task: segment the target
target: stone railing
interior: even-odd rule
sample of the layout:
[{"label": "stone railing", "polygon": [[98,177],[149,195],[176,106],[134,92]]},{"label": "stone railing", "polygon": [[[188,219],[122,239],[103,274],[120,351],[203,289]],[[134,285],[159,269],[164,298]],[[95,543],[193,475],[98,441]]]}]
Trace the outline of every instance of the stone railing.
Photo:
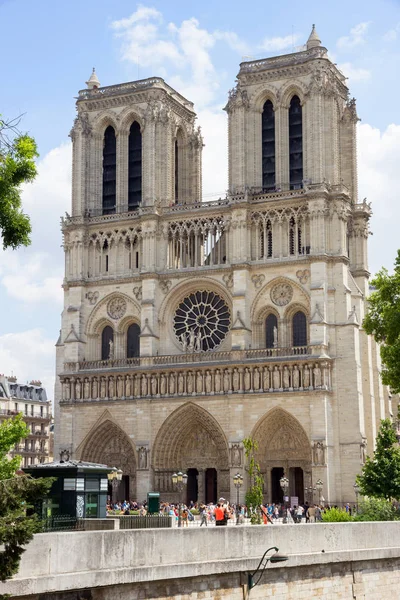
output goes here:
[{"label": "stone railing", "polygon": [[233,366],[209,365],[189,366],[165,370],[155,367],[127,373],[119,372],[99,374],[63,374],[61,378],[63,391],[63,402],[73,402],[97,400],[111,400],[137,398],[148,398],[186,396],[202,396],[206,395],[290,392],[301,392],[317,390],[329,390],[331,386],[331,361],[324,358],[316,358],[305,360],[302,356],[298,362],[275,359],[275,363],[263,364],[266,360],[244,366],[240,358]]}]

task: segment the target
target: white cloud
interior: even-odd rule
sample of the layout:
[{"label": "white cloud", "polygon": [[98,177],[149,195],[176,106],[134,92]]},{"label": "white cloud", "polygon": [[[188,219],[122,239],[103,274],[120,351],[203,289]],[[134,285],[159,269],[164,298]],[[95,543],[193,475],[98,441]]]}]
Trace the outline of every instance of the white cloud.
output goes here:
[{"label": "white cloud", "polygon": [[383,36],[383,40],[386,42],[391,42],[397,40],[398,36],[400,32],[400,23],[398,23],[395,27],[387,31]]},{"label": "white cloud", "polygon": [[400,220],[400,204],[398,200],[397,184],[398,178],[398,157],[400,153],[400,125],[391,124],[382,132],[368,124],[358,124],[358,133],[359,198],[367,197],[368,201],[372,201],[373,216],[371,222],[371,228],[373,235],[369,240],[369,261],[370,269],[373,273],[383,266],[392,269],[397,252],[400,246],[398,228]]},{"label": "white cloud", "polygon": [[260,49],[269,52],[280,51],[290,47],[294,47],[301,37],[300,34],[294,34],[292,35],[288,35],[283,37],[279,37],[265,38],[259,46]]},{"label": "white cloud", "polygon": [[48,398],[53,399],[55,377],[54,373],[55,369],[55,347],[56,339],[48,339],[42,330],[36,328],[25,331],[16,333],[8,333],[0,336],[0,358],[1,372],[7,376],[13,374],[17,377],[19,382],[30,381],[36,379],[40,379],[46,389]]},{"label": "white cloud", "polygon": [[347,63],[343,63],[336,65],[350,81],[350,83],[356,81],[360,82],[369,80],[371,77],[371,72],[366,69],[354,67],[350,62],[345,62]]},{"label": "white cloud", "polygon": [[217,30],[213,32],[213,37],[217,40],[225,41],[231,49],[243,55],[250,52],[250,47],[247,43],[240,39],[238,35],[234,32],[222,31]]},{"label": "white cloud", "polygon": [[361,44],[365,43],[365,36],[367,32],[371,22],[361,22],[351,29],[349,36],[344,36],[338,39],[337,43],[337,47],[341,49],[350,49]]},{"label": "white cloud", "polygon": [[160,22],[162,21],[162,14],[156,9],[150,7],[146,7],[142,5],[138,5],[138,8],[130,17],[112,22],[111,27],[116,30],[127,29],[133,25],[138,22],[147,20],[154,19]]}]

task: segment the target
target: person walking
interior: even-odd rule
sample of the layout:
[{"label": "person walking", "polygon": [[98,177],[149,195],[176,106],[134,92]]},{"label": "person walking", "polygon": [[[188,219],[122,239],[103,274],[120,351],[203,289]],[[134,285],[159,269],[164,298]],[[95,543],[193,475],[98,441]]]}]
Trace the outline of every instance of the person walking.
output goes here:
[{"label": "person walking", "polygon": [[204,524],[207,528],[208,525],[207,518],[208,515],[207,514],[206,506],[203,504],[201,504],[200,507],[200,514],[201,518],[200,527]]},{"label": "person walking", "polygon": [[315,505],[313,505],[309,507],[307,511],[308,519],[309,523],[315,523],[316,519],[315,520],[316,514],[316,509]]},{"label": "person walking", "polygon": [[216,526],[223,526],[227,524],[225,513],[225,511],[223,507],[220,503],[218,503],[216,508],[215,509],[215,513]]}]

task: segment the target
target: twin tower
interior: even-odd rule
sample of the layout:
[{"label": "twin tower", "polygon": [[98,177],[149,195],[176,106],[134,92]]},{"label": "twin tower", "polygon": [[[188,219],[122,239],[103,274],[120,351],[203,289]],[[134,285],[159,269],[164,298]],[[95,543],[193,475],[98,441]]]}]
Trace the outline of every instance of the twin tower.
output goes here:
[{"label": "twin tower", "polygon": [[344,76],[330,60],[314,28],[303,50],[291,54],[243,63],[225,109],[228,116],[229,177],[227,197],[203,203],[201,185],[203,140],[192,104],[158,77],[102,88],[94,71],[77,101],[78,114],[71,132],[73,143],[72,212],[62,220],[66,266],[64,283],[65,297],[61,333],[57,345],[56,444],[76,458],[120,467],[124,473],[118,496],[143,501],[148,491],[159,491],[163,500],[177,500],[171,477],[178,469],[188,473],[187,500],[210,502],[222,497],[235,499],[234,475],[239,471],[247,479],[243,439],[250,436],[258,442],[257,458],[263,472],[265,501],[282,501],[281,477],[289,478],[289,495],[298,502],[317,500],[317,480],[321,494],[328,502],[355,501],[353,484],[368,451],[372,451],[379,421],[391,412],[390,399],[379,378],[379,350],[362,328],[368,290],[367,242],[370,207],[357,199],[356,108],[348,93]]}]

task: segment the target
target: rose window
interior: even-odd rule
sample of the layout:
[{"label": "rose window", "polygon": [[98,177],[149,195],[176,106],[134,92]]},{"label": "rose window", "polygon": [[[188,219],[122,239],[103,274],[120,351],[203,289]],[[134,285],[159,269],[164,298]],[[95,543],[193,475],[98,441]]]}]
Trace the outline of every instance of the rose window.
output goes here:
[{"label": "rose window", "polygon": [[226,336],[229,330],[231,322],[231,318],[229,309],[225,301],[217,294],[211,291],[197,291],[186,297],[180,304],[176,310],[174,317],[173,323],[175,334],[181,345],[184,351],[207,351],[212,350],[219,346]]}]

